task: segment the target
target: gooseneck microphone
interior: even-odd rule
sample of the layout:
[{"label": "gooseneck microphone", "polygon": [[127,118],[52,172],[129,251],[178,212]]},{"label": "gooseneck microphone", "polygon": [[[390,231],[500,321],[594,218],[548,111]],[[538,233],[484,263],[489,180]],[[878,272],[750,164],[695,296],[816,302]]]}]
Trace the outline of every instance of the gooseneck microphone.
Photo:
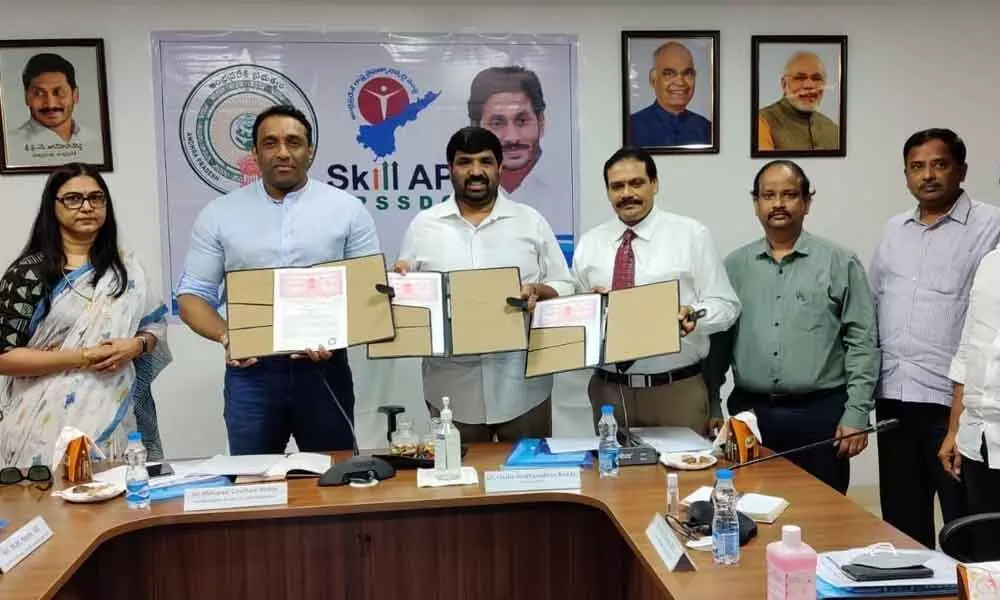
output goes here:
[{"label": "gooseneck microphone", "polygon": [[354,425],[322,372],[317,374],[347,424],[352,437],[353,453],[352,457],[342,462],[336,462],[319,478],[318,486],[338,486],[352,483],[364,485],[373,485],[379,481],[393,477],[395,473],[394,467],[386,461],[377,457],[360,455],[358,439]]},{"label": "gooseneck microphone", "polygon": [[832,444],[838,441],[872,433],[887,430],[897,426],[899,423],[899,419],[893,418],[880,421],[873,425],[865,429],[849,434],[820,441],[815,442],[758,458],[731,466],[730,470],[736,469],[771,460],[780,457],[786,456],[817,447]]}]

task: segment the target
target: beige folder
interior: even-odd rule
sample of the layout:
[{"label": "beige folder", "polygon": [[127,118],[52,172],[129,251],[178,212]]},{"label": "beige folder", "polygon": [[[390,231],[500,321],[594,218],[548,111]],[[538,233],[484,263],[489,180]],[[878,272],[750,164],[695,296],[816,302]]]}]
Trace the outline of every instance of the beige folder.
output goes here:
[{"label": "beige folder", "polygon": [[[229,343],[228,353],[230,360],[273,355],[273,313],[274,269],[253,269],[227,272],[226,277],[227,310]],[[394,326],[390,297],[376,287],[387,285],[384,256],[380,254],[328,262],[312,266],[346,266],[347,280],[348,346],[394,338]]]},{"label": "beige folder", "polygon": [[368,344],[368,358],[374,359],[387,358],[420,357],[432,355],[432,336],[430,310],[424,307],[393,305],[392,310],[395,327],[395,337],[391,340]]},{"label": "beige folder", "polygon": [[528,345],[525,368],[525,377],[533,377],[586,368],[586,328],[582,326],[554,327],[530,328],[528,335]]},{"label": "beige folder", "polygon": [[663,282],[610,291],[607,300],[603,364],[613,363],[675,353],[680,351],[680,327],[677,317],[679,310],[679,281]]},{"label": "beige folder", "polygon": [[525,350],[527,346],[527,336],[524,309],[508,305],[507,298],[520,298],[521,287],[519,269],[515,267],[500,268],[454,271],[448,274],[451,309],[451,355],[470,355]]}]

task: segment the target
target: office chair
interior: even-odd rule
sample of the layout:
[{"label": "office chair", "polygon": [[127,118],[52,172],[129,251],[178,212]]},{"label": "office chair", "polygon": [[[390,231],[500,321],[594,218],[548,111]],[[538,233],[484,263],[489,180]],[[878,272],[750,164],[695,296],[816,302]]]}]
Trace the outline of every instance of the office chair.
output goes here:
[{"label": "office chair", "polygon": [[953,520],[944,525],[939,534],[939,542],[942,552],[960,562],[980,562],[996,560],[1000,560],[1000,512],[969,515]]}]

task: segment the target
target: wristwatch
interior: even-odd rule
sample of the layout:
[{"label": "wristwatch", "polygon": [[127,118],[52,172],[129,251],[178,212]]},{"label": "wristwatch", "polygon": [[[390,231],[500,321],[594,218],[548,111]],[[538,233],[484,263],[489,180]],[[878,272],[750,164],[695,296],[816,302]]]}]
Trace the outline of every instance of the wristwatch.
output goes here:
[{"label": "wristwatch", "polygon": [[141,350],[140,355],[146,354],[148,350],[148,343],[146,337],[140,334],[136,336],[139,340],[141,344]]}]

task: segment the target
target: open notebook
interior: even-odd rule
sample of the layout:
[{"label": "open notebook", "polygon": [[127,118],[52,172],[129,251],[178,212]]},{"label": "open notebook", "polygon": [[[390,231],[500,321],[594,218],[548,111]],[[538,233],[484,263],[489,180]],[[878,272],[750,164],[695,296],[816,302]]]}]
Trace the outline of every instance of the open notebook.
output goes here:
[{"label": "open notebook", "polygon": [[[783,498],[754,493],[745,493],[740,496],[737,505],[737,510],[745,514],[756,522],[771,524],[775,522],[789,505],[788,501]],[[703,486],[683,499],[682,504],[687,506],[696,501],[711,501],[712,488],[708,486]]]}]

